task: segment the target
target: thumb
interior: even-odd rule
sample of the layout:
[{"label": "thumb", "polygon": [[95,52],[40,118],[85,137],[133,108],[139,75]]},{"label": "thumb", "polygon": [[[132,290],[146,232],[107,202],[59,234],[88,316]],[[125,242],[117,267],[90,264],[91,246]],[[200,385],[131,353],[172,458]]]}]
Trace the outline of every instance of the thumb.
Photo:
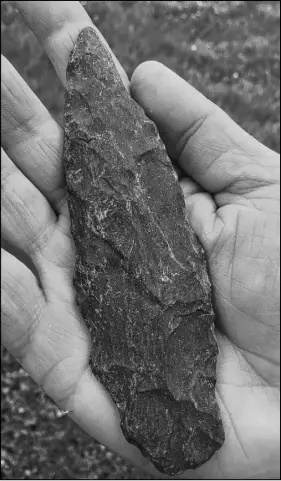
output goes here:
[{"label": "thumb", "polygon": [[156,124],[171,158],[175,160],[186,174],[198,183],[200,187],[209,193],[213,194],[217,207],[221,207],[233,201],[233,196],[244,196],[262,186],[272,182],[276,179],[275,169],[271,169],[276,163],[276,154],[253,138],[242,129],[224,112],[181,78],[165,66],[157,62],[150,61],[139,65],[132,76],[131,85],[131,93],[133,97],[144,109],[147,114]]}]

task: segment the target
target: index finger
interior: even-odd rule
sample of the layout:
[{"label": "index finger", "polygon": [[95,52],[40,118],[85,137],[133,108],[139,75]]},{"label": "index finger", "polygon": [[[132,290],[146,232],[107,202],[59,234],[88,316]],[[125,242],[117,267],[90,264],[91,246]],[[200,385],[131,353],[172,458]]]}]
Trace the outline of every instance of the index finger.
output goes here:
[{"label": "index finger", "polygon": [[65,84],[65,74],[69,55],[80,32],[85,27],[90,26],[95,30],[109,50],[112,55],[114,62],[126,88],[129,89],[129,80],[123,68],[114,55],[104,38],[92,22],[86,11],[78,1],[37,1],[21,1],[14,1],[16,6],[39,41],[42,45],[46,53],[53,65],[62,83]]}]

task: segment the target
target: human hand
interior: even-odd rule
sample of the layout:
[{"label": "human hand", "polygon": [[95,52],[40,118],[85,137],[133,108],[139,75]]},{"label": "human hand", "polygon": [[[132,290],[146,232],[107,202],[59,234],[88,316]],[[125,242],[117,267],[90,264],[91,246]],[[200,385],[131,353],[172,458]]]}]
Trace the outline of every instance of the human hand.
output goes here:
[{"label": "human hand", "polygon": [[[227,118],[220,121],[207,116],[215,108],[183,81],[156,63],[139,66],[132,79],[132,92],[139,102],[153,118],[163,134],[173,158],[179,157],[176,147],[177,139],[186,131],[188,166],[182,153],[179,161],[185,171],[195,179],[206,192],[215,193],[214,200],[206,193],[194,193],[199,188],[187,179],[182,182],[190,219],[208,255],[210,270],[215,289],[216,310],[225,335],[218,334],[219,348],[217,392],[226,432],[226,442],[219,452],[204,466],[197,470],[198,476],[211,478],[232,477],[270,477],[278,475],[279,412],[277,379],[278,375],[278,314],[271,313],[279,293],[273,279],[277,263],[267,243],[264,249],[263,275],[272,270],[265,288],[271,281],[276,292],[261,296],[256,289],[256,300],[248,299],[251,310],[246,319],[242,309],[229,295],[235,291],[227,269],[231,262],[229,249],[235,245],[233,261],[236,293],[238,288],[236,269],[240,270],[248,240],[244,237],[242,246],[235,244],[235,213],[244,209],[238,202],[243,201],[253,223],[254,214],[262,216],[262,197],[267,208],[261,221],[256,221],[256,236],[251,238],[260,258],[263,242],[271,243],[271,249],[278,251],[278,230],[271,218],[272,204],[278,206],[275,196],[275,172],[268,180],[269,172],[278,166],[276,155],[247,136]],[[122,456],[148,468],[148,464],[122,436],[114,404],[88,369],[89,338],[75,305],[72,278],[74,259],[74,247],[71,240],[62,162],[62,131],[5,59],[2,66],[2,147],[2,236],[16,251],[20,247],[40,279],[40,288],[33,274],[12,255],[2,249],[2,338],[5,345],[17,358],[33,378],[63,410],[73,410],[70,416],[95,438]],[[83,8],[76,2],[21,2],[16,3],[47,52],[60,78],[63,82],[69,53],[80,30],[91,23]],[[247,256],[247,267],[242,271],[245,289],[254,289],[255,271],[257,252]],[[252,169],[260,163],[258,173],[246,181],[240,178],[250,163]],[[237,170],[240,184],[248,189],[247,195],[234,189]],[[230,189],[220,192],[227,186],[212,187],[209,179],[229,183]],[[260,238],[266,221],[271,229],[270,238]],[[239,346],[237,338],[249,342]],[[247,353],[260,348],[257,355]],[[263,308],[266,318],[260,321]],[[181,477],[194,476],[193,471]],[[206,117],[202,127],[199,119]],[[247,295],[242,298],[247,305]]]},{"label": "human hand", "polygon": [[280,161],[279,156],[258,142],[239,127],[221,110],[167,68],[156,62],[146,62],[138,67],[134,73],[131,82],[132,95],[156,124],[167,147],[169,155],[185,173],[181,182],[189,219],[206,253],[213,292],[213,303],[217,318],[217,337],[220,351],[217,368],[217,395],[223,418],[226,435],[225,445],[208,462],[196,471],[199,476],[205,478],[279,478],[280,406],[280,271],[280,216],[279,189]]},{"label": "human hand", "polygon": [[[89,336],[75,304],[75,295],[72,282],[75,254],[70,232],[69,214],[67,208],[62,156],[63,142],[63,131],[8,61],[2,57],[1,114],[2,125],[1,134],[1,172],[2,176],[1,191],[1,212],[2,246],[1,251],[2,269],[1,298],[2,343],[12,353],[33,379],[58,405],[63,411],[72,411],[68,414],[86,431],[111,450],[143,467],[148,465],[136,448],[126,442],[121,431],[117,410],[110,397],[94,377],[88,367],[89,349]],[[79,2],[44,2],[18,1],[16,5],[43,46],[63,84],[69,55],[80,31],[92,22]],[[118,68],[126,86],[129,82],[119,63]]]}]

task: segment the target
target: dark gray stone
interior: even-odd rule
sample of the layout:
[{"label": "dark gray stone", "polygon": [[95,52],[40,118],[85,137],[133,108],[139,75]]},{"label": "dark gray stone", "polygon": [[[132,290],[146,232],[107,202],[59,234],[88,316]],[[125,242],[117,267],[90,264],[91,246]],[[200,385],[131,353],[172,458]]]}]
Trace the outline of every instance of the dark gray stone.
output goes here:
[{"label": "dark gray stone", "polygon": [[163,473],[170,475],[178,474],[189,468],[195,468],[206,462],[223,443],[224,433],[215,394],[217,346],[214,335],[214,316],[211,304],[210,287],[203,251],[186,218],[183,194],[156,128],[126,91],[109,53],[92,28],[86,28],[80,34],[67,66],[64,157],[72,233],[77,250],[74,283],[77,294],[77,303],[90,331],[93,345],[90,365],[95,375],[109,391],[119,410],[122,429],[127,440],[139,447],[142,453]]}]

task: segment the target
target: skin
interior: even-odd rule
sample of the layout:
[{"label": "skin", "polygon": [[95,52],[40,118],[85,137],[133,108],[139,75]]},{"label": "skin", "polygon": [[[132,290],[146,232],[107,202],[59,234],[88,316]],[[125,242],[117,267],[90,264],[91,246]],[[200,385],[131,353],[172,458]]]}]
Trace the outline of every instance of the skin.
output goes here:
[{"label": "skin", "polygon": [[[147,62],[139,66],[134,73],[130,84],[122,68],[116,60],[123,81],[134,97],[156,124],[171,156],[183,173],[181,180],[189,220],[206,252],[213,291],[214,308],[217,316],[216,332],[219,348],[216,391],[226,434],[225,444],[206,464],[195,471],[187,471],[180,478],[237,479],[279,479],[280,352],[279,259],[280,253],[279,156],[248,135],[223,112],[178,76],[157,62]],[[126,442],[120,430],[118,413],[110,397],[90,372],[88,365],[89,337],[76,307],[72,281],[74,261],[74,246],[71,238],[62,163],[63,131],[7,60],[2,57],[2,141],[2,205],[1,210],[2,246],[1,250],[2,270],[1,299],[2,343],[16,358],[34,380],[71,418],[96,439],[125,458],[155,474],[154,470],[135,448]],[[60,79],[64,84],[67,59],[80,30],[92,22],[79,2],[21,1],[15,3],[46,51]]]}]

